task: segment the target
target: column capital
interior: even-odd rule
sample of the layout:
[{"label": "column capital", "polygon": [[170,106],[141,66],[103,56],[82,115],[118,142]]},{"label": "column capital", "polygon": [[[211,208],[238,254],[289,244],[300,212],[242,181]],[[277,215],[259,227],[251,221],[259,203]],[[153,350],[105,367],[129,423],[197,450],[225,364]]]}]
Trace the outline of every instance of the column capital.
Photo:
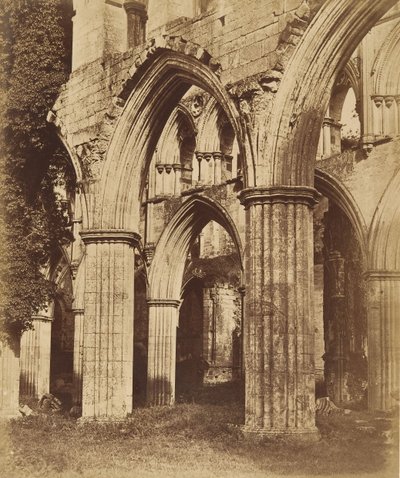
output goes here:
[{"label": "column capital", "polygon": [[147,20],[148,16],[147,18],[146,5],[143,3],[138,1],[130,0],[125,0],[124,4],[123,6],[127,13],[132,13],[140,16]]},{"label": "column capital", "polygon": [[303,186],[274,186],[272,187],[260,187],[244,189],[239,193],[238,197],[241,203],[247,208],[252,204],[256,205],[281,203],[286,204],[304,204],[310,207],[316,206],[321,196],[317,190],[311,187]]},{"label": "column capital", "polygon": [[82,308],[73,308],[71,311],[75,316],[80,314],[84,314],[84,309]]},{"label": "column capital", "polygon": [[378,280],[399,280],[400,282],[400,271],[398,270],[369,270],[364,273],[364,276],[367,281]]},{"label": "column capital", "polygon": [[384,97],[379,95],[374,95],[373,94],[372,99],[377,107],[379,108],[382,104],[384,99]]},{"label": "column capital", "polygon": [[204,155],[202,152],[198,151],[196,151],[195,154],[197,160],[200,161],[203,159]]},{"label": "column capital", "polygon": [[117,243],[124,243],[128,244],[133,247],[139,246],[138,245],[141,237],[138,233],[131,231],[119,229],[101,230],[82,230],[80,234],[85,245],[93,243],[100,243],[104,242]]},{"label": "column capital", "polygon": [[215,160],[222,160],[223,155],[222,152],[216,151],[217,152],[213,152],[212,154]]},{"label": "column capital", "polygon": [[32,321],[37,320],[35,321],[51,322],[53,321],[53,317],[42,314],[35,314],[37,315],[32,315]]},{"label": "column capital", "polygon": [[149,307],[173,307],[177,308],[180,306],[181,302],[180,300],[170,299],[148,299],[147,302]]}]

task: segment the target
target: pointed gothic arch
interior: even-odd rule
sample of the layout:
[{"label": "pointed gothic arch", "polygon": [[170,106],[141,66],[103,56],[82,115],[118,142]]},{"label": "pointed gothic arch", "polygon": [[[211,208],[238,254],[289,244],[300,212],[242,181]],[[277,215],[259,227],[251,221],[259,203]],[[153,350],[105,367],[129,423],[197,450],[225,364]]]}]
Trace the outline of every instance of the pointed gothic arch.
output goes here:
[{"label": "pointed gothic arch", "polygon": [[[98,194],[93,227],[103,229],[138,229],[140,201],[151,158],[158,139],[170,115],[182,97],[192,85],[198,86],[214,96],[226,113],[233,126],[240,145],[243,150],[244,136],[241,129],[237,110],[214,70],[215,64],[204,50],[179,38],[164,38],[162,47],[155,46],[145,52],[144,58],[138,58],[132,72],[119,97],[127,99],[124,109],[118,121],[107,151]],[[245,175],[248,181],[251,168],[248,168],[249,172]]]},{"label": "pointed gothic arch", "polygon": [[264,151],[271,151],[269,158],[271,165],[269,171],[271,184],[304,185],[311,185],[313,181],[315,159],[322,120],[325,113],[336,74],[346,65],[354,49],[376,21],[380,18],[395,4],[397,0],[370,0],[366,2],[355,2],[351,0],[328,0],[321,7],[301,39],[289,61],[274,102],[274,111],[263,146]]},{"label": "pointed gothic arch", "polygon": [[157,245],[152,263],[149,270],[149,290],[151,299],[164,299],[179,300],[181,291],[183,274],[187,255],[191,244],[206,225],[213,220],[221,225],[231,237],[235,246],[242,265],[243,251],[240,238],[235,224],[225,209],[213,200],[200,196],[193,196],[179,209],[164,231]]}]

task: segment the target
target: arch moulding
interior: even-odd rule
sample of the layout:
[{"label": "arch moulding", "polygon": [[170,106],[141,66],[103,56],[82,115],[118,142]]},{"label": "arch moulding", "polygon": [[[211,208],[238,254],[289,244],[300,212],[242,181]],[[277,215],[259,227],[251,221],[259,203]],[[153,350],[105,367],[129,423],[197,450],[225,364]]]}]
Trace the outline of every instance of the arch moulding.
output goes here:
[{"label": "arch moulding", "polygon": [[[107,150],[98,190],[95,200],[93,224],[93,229],[124,229],[137,230],[140,203],[150,162],[158,140],[171,114],[186,91],[193,85],[200,87],[213,96],[219,103],[231,122],[238,140],[243,156],[244,154],[244,136],[242,132],[238,113],[230,97],[218,77],[218,65],[207,52],[197,45],[186,41],[179,37],[164,36],[155,40],[137,57],[134,65],[129,71],[129,77],[119,95],[126,103],[116,125]],[[249,166],[247,172],[252,171]]]},{"label": "arch moulding", "polygon": [[243,259],[243,250],[237,227],[227,211],[215,201],[205,197],[196,195],[187,200],[176,213],[162,234],[156,247],[155,253],[149,271],[149,296],[153,299],[164,299],[179,300],[181,291],[183,274],[188,251],[191,244],[206,225],[213,220],[219,224],[228,232],[235,244],[242,269]]},{"label": "arch moulding", "polygon": [[361,2],[350,0],[327,0],[315,16],[298,44],[294,53],[290,59],[275,99],[273,111],[268,124],[263,143],[263,151],[270,152],[264,160],[271,162],[270,173],[272,177],[266,178],[272,185],[313,185],[314,165],[322,121],[329,102],[330,94],[336,75],[348,62],[353,51],[374,24],[395,4],[397,0],[368,0]]}]

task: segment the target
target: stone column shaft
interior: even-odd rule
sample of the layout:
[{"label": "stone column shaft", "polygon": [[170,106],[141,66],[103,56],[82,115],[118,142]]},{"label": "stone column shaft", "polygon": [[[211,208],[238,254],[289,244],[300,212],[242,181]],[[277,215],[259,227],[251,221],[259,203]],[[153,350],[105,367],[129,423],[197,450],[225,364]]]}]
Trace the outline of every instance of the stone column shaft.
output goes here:
[{"label": "stone column shaft", "polygon": [[245,420],[245,431],[263,434],[297,434],[316,435],[314,404],[315,398],[313,304],[313,224],[312,207],[316,202],[317,193],[313,188],[293,187],[251,189],[242,191],[241,199],[246,209],[246,237],[245,268],[246,273],[245,338],[246,399]]},{"label": "stone column shaft", "polygon": [[154,299],[148,301],[149,309],[149,328],[148,353],[147,402],[151,405],[173,405],[175,398],[176,353],[176,338],[179,315],[178,309],[180,301],[168,299]]},{"label": "stone column shaft", "polygon": [[32,324],[33,328],[23,332],[21,339],[20,368],[20,394],[32,397],[39,398],[50,391],[50,370],[51,348],[51,330],[52,318],[45,313],[33,317]]},{"label": "stone column shaft", "polygon": [[330,120],[329,118],[325,118],[323,125],[323,154],[325,158],[330,156],[331,154],[331,127]]},{"label": "stone column shaft", "polygon": [[127,13],[128,29],[128,48],[132,48],[144,43],[145,39],[147,16],[146,10],[146,6],[143,2],[130,0],[124,3],[124,7]]},{"label": "stone column shaft", "polygon": [[221,184],[222,180],[222,154],[219,152],[215,152],[214,154],[213,152],[214,160],[214,184]]},{"label": "stone column shaft", "polygon": [[74,405],[81,405],[82,401],[82,390],[83,368],[84,342],[84,309],[73,309],[74,317],[74,341],[73,364],[73,399]]},{"label": "stone column shaft", "polygon": [[331,398],[337,403],[342,403],[345,399],[345,360],[346,360],[344,347],[345,335],[345,290],[344,286],[345,280],[344,260],[339,252],[333,250],[329,255],[327,268],[329,272],[329,289],[330,295],[329,299],[330,311],[330,319],[332,322],[332,329],[334,336],[330,338],[333,345],[331,350],[327,350],[327,368],[332,364],[332,370],[334,374],[334,380]]},{"label": "stone column shaft", "polygon": [[20,381],[19,346],[16,340],[11,344],[6,341],[0,341],[0,417],[6,418],[20,416],[18,409],[19,409],[19,389]]},{"label": "stone column shaft", "polygon": [[179,164],[175,164],[174,163],[173,168],[175,174],[174,181],[174,195],[175,195],[179,196],[181,193],[181,182],[182,166]]},{"label": "stone column shaft", "polygon": [[132,411],[133,377],[133,331],[134,303],[134,255],[133,246],[137,245],[139,237],[135,232],[111,230],[109,231],[82,231],[81,235],[86,247],[86,272],[84,310],[84,346],[83,369],[82,417],[89,419],[116,419],[123,418]]},{"label": "stone column shaft", "polygon": [[383,107],[384,109],[383,101],[383,97],[379,96],[375,96],[374,98],[373,96],[373,124],[374,134],[377,135],[382,135],[383,133]]},{"label": "stone column shaft", "polygon": [[368,396],[369,408],[373,410],[390,410],[397,403],[394,397],[399,391],[399,380],[400,346],[399,342],[400,332],[400,271],[370,271],[367,276],[369,297],[368,312],[368,347],[369,381]]}]

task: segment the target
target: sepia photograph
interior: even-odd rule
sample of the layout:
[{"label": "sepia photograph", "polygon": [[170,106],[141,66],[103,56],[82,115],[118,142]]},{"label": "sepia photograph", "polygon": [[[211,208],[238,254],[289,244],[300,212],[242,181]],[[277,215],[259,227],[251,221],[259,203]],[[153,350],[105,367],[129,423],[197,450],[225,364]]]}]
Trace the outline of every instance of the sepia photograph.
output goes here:
[{"label": "sepia photograph", "polygon": [[0,478],[399,478],[400,339],[400,0],[0,0]]}]

